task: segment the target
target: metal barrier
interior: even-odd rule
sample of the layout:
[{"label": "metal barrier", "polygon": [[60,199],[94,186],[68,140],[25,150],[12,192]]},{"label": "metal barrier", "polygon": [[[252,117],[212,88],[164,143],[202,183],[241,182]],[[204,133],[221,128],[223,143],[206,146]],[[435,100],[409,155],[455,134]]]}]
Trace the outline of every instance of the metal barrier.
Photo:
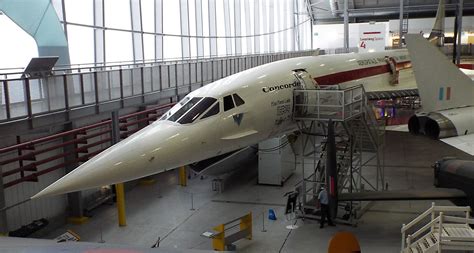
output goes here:
[{"label": "metal barrier", "polygon": [[[5,189],[7,188],[26,181],[35,182],[39,176],[43,175],[58,169],[63,168],[68,165],[86,161],[107,148],[111,145],[111,120],[110,119],[98,123],[29,141],[19,142],[18,144],[2,148],[0,148],[0,165],[3,169],[2,175]],[[168,104],[141,111],[119,117],[121,134],[120,135],[122,139],[126,138],[155,120],[175,104]],[[61,163],[52,166],[47,164],[61,159],[65,159]],[[65,147],[73,145],[73,148],[66,150]],[[73,155],[75,159],[67,159],[65,158]],[[6,166],[15,168],[5,170]]]},{"label": "metal barrier", "polygon": [[[245,238],[251,240],[252,238],[252,212],[248,213],[248,214],[226,223],[225,224],[221,224],[213,228],[213,229],[218,232],[212,235],[212,243],[213,249],[219,251],[223,251],[233,243],[241,239]],[[236,232],[230,234],[229,231],[238,229]]]},{"label": "metal barrier", "polygon": [[160,98],[174,97],[180,95],[184,95],[197,88],[227,76],[256,66],[275,61],[295,57],[313,55],[316,51],[288,52],[260,55],[252,55],[194,60],[170,61],[104,66],[99,66],[53,70],[52,76],[38,79],[26,78],[22,76],[22,72],[0,73],[0,122],[23,118],[30,119],[34,116],[56,112],[62,112],[77,108],[101,105],[115,101],[121,101],[122,108],[124,99],[139,99],[143,104],[147,95],[160,93]]},{"label": "metal barrier", "polygon": [[363,113],[363,109],[367,102],[364,91],[363,86],[361,85],[341,90],[327,89],[297,90],[294,90],[294,120],[322,120],[326,121],[330,119],[334,121],[344,121],[360,115]]}]

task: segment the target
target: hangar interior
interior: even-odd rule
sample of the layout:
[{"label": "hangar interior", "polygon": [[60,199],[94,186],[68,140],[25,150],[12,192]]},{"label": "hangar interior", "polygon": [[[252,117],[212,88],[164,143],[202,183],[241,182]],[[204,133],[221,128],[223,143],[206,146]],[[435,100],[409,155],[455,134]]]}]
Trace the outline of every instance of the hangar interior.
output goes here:
[{"label": "hangar interior", "polygon": [[[0,44],[0,252],[85,252],[89,249],[132,250],[139,252],[210,252],[216,250],[251,252],[438,252],[450,250],[474,250],[474,231],[467,225],[474,224],[470,214],[472,186],[469,170],[474,170],[469,140],[441,141],[444,137],[468,136],[474,129],[473,113],[463,114],[462,131],[449,115],[462,112],[415,114],[429,108],[418,83],[421,70],[408,58],[407,34],[429,36],[438,21],[441,5],[443,42],[437,48],[472,80],[474,76],[474,2],[466,0],[57,0],[0,1],[0,33],[5,36]],[[319,199],[322,187],[329,192],[329,212],[337,226],[319,227],[323,213]],[[439,101],[460,100],[454,83],[439,89]],[[55,182],[67,174],[69,185],[54,192]],[[357,238],[353,249],[343,249],[334,245],[351,245],[346,233]],[[460,223],[441,234],[443,221]],[[473,107],[472,99],[454,109],[469,111]],[[443,168],[447,170],[467,169],[451,177],[445,176]],[[450,230],[467,233],[450,239]],[[206,117],[223,120],[217,123],[204,123]],[[118,147],[122,148],[119,155],[110,155]],[[291,90],[290,98],[281,97],[287,90]],[[458,216],[442,216],[453,211]],[[248,86],[260,86],[252,92]]]}]

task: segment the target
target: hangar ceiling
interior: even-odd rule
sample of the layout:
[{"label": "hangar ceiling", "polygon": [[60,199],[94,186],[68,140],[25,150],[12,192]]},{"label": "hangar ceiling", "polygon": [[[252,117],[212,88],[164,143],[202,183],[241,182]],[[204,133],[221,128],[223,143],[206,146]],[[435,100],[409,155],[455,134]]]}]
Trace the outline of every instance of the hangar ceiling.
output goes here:
[{"label": "hangar ceiling", "polygon": [[[400,0],[348,0],[348,9],[350,22],[384,21],[391,19],[399,19]],[[344,0],[306,0],[306,4],[315,24],[326,23],[339,23],[343,22]],[[404,12],[409,14],[409,18],[435,17],[436,13],[437,7],[439,0],[404,0]],[[459,0],[445,0],[446,8],[446,16],[454,16],[456,6]],[[463,9],[463,15],[474,15],[474,0],[464,0]]]}]

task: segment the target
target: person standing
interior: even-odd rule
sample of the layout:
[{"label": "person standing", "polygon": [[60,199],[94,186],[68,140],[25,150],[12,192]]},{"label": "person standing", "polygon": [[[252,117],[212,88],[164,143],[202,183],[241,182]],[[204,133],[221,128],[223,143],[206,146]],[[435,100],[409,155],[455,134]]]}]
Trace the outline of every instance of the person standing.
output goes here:
[{"label": "person standing", "polygon": [[325,186],[322,186],[318,196],[319,206],[320,204],[321,217],[320,224],[320,228],[323,228],[326,219],[327,217],[328,223],[330,226],[334,226],[329,213],[329,199],[327,191]]}]

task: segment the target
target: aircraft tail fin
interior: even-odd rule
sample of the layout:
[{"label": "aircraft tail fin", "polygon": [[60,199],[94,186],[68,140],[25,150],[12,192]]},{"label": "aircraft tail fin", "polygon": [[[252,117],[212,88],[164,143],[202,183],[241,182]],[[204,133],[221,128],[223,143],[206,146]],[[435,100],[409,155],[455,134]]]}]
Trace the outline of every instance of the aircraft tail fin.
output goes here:
[{"label": "aircraft tail fin", "polygon": [[428,41],[418,34],[406,34],[407,47],[409,51],[420,97],[422,101],[424,111],[434,111],[464,106],[473,105],[474,89],[474,83],[470,78],[459,70],[459,68],[450,62],[446,56]]},{"label": "aircraft tail fin", "polygon": [[430,42],[439,47],[442,47],[444,44],[445,21],[445,5],[444,0],[440,0],[439,3],[436,16],[435,22],[431,32],[428,39]]}]

